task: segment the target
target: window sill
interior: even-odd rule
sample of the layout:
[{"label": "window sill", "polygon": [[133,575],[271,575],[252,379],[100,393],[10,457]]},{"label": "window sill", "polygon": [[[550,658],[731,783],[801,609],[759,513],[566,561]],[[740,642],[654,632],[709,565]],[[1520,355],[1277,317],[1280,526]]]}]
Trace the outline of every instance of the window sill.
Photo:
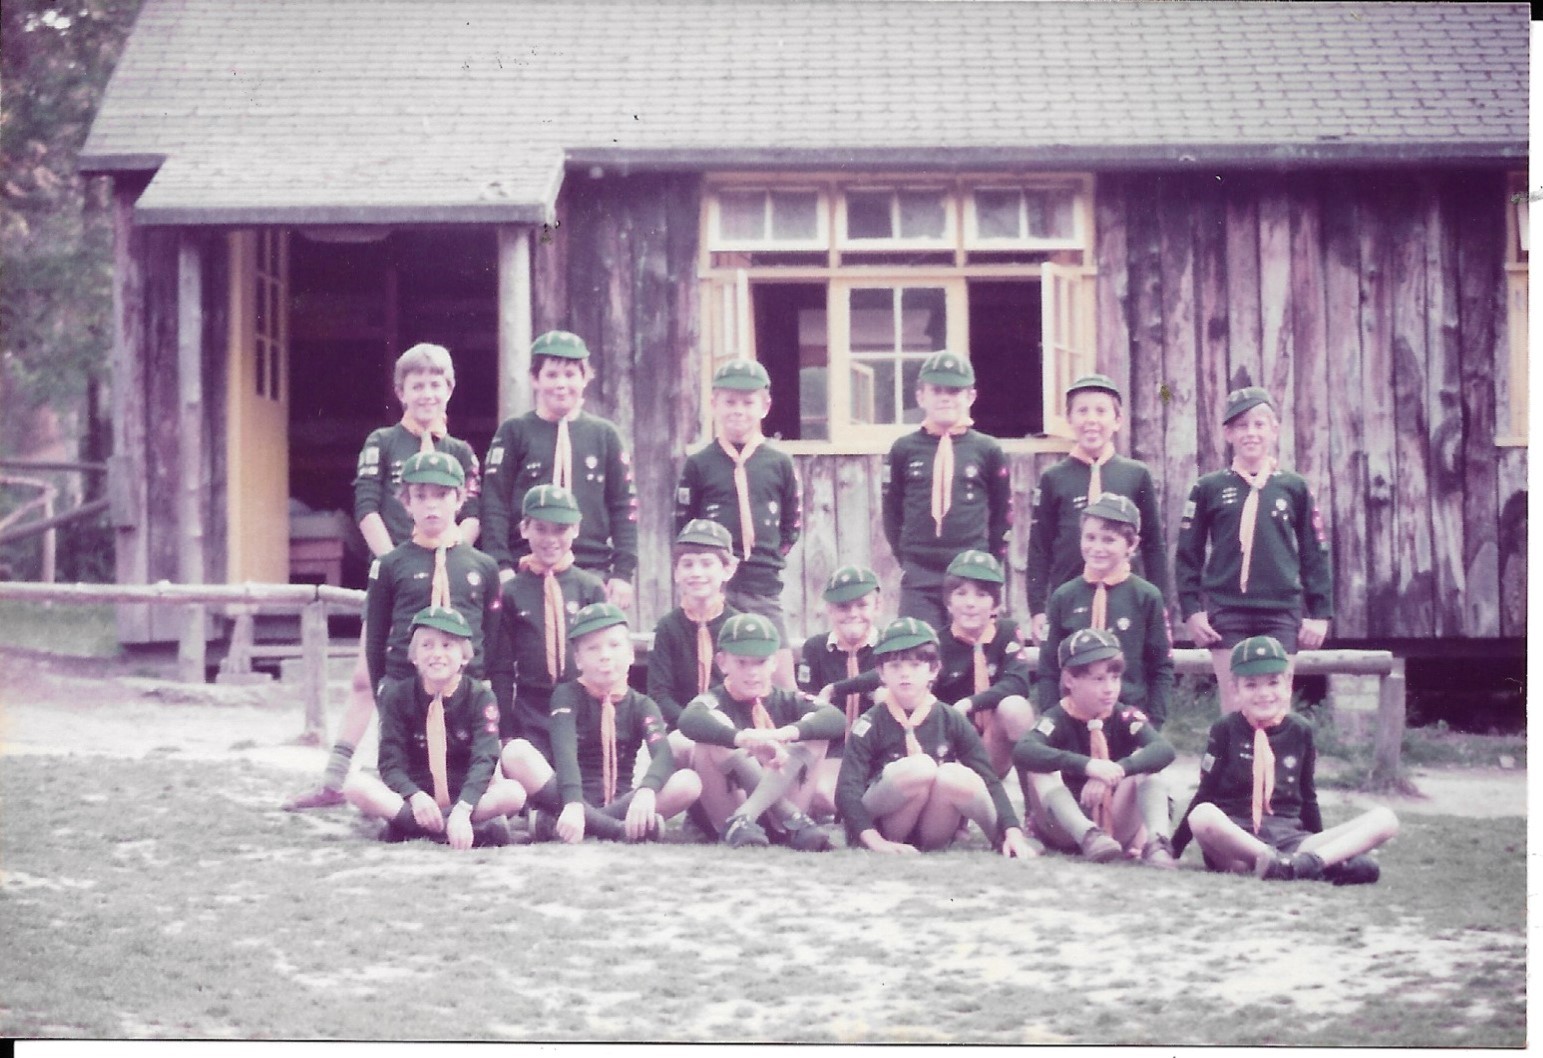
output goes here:
[{"label": "window sill", "polygon": [[[848,442],[797,440],[780,440],[771,437],[771,442],[779,449],[792,456],[859,456],[888,454],[894,439]],[[1033,455],[1047,453],[1066,454],[1073,446],[1073,441],[1068,438],[1047,436],[1041,437],[998,439],[1005,453],[1010,456]]]}]

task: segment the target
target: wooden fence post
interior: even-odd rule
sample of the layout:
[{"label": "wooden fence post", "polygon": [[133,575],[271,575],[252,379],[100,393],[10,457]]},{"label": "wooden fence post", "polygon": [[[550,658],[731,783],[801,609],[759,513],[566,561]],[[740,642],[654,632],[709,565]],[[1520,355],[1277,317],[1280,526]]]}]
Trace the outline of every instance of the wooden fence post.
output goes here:
[{"label": "wooden fence post", "polygon": [[1402,775],[1401,758],[1401,746],[1406,720],[1406,687],[1405,662],[1403,658],[1394,658],[1391,672],[1381,680],[1374,748],[1372,779],[1374,785],[1403,787],[1409,785]]},{"label": "wooden fence post", "polygon": [[320,745],[325,744],[325,701],[326,697],[329,636],[325,603],[318,601],[306,604],[301,615],[302,674],[302,694],[305,710],[305,728],[300,739],[302,743]]}]

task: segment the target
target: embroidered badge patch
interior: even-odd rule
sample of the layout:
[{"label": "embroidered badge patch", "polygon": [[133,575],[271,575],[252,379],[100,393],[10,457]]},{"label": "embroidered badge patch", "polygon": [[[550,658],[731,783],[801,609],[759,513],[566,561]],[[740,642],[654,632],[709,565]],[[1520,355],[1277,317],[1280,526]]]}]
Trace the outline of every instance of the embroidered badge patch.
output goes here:
[{"label": "embroidered badge patch", "polygon": [[860,717],[854,724],[850,734],[854,737],[861,737],[869,731],[871,724],[869,720],[865,717]]}]

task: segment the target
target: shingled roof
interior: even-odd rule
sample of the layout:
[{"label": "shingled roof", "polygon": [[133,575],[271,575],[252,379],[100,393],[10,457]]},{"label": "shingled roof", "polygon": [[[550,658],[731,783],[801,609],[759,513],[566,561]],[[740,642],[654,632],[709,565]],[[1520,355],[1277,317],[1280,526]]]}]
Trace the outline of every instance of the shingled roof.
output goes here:
[{"label": "shingled roof", "polygon": [[142,223],[533,221],[548,216],[567,164],[690,169],[734,166],[1077,167],[1495,161],[1527,157],[1528,9],[1525,5],[995,2],[953,3],[910,0],[453,0],[147,0],[85,146],[81,167],[93,171],[160,169],[138,204]]}]

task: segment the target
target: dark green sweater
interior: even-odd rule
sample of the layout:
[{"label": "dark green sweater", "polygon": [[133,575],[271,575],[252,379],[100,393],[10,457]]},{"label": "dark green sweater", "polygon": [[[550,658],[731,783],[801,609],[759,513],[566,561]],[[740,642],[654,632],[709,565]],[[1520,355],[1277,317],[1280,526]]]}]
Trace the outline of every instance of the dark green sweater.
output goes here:
[{"label": "dark green sweater", "polygon": [[[752,716],[753,702],[742,702],[730,696],[725,686],[720,684],[692,700],[681,713],[679,730],[692,741],[732,748],[737,731],[754,728]],[[844,716],[833,707],[801,692],[773,689],[762,701],[774,725],[780,727],[792,724],[798,728],[800,741],[833,740],[841,737],[845,727]]]},{"label": "dark green sweater", "polygon": [[[1156,587],[1134,574],[1107,592],[1108,630],[1119,639],[1125,661],[1120,702],[1144,711],[1159,729],[1165,721],[1174,677],[1171,638],[1164,601]],[[1058,588],[1049,598],[1047,639],[1041,646],[1036,684],[1037,696],[1041,713],[1052,706],[1062,697],[1058,648],[1066,636],[1091,626],[1091,611],[1095,587],[1079,576]]]},{"label": "dark green sweater", "polygon": [[[485,792],[498,765],[500,746],[498,734],[498,708],[487,684],[463,677],[454,693],[444,703],[446,737],[446,779],[450,798],[474,808]],[[405,800],[421,790],[433,797],[433,781],[430,769],[425,726],[431,699],[416,678],[387,682],[379,697],[380,730],[378,764],[381,781]]]},{"label": "dark green sweater", "polygon": [[[399,423],[373,431],[368,437],[359,456],[354,483],[354,518],[357,525],[370,513],[380,514],[393,543],[398,545],[410,539],[413,529],[412,518],[397,497],[403,462],[420,451],[420,440]],[[462,466],[466,476],[466,497],[457,515],[457,521],[481,517],[481,473],[476,454],[467,442],[448,436],[435,441],[435,450],[454,456]]]},{"label": "dark green sweater", "polygon": [[972,549],[988,551],[1005,563],[1011,519],[1010,479],[1007,460],[995,438],[972,429],[953,439],[955,470],[951,504],[939,534],[931,512],[932,476],[940,438],[920,429],[897,438],[888,454],[883,471],[882,504],[884,532],[897,561],[941,573],[960,552]]},{"label": "dark green sweater", "polygon": [[[958,639],[946,628],[940,632],[940,672],[932,690],[940,699],[952,705],[969,697],[972,711],[992,710],[1009,695],[1030,696],[1030,672],[1023,656],[1017,623],[1009,619],[998,619],[995,637],[985,648],[989,685],[985,691],[974,693],[974,646]],[[854,678],[840,680],[834,684],[834,701],[853,691],[870,694],[881,685],[878,672],[875,668]]]},{"label": "dark green sweater", "polygon": [[[1233,820],[1251,819],[1252,810],[1254,730],[1241,711],[1225,716],[1212,725],[1202,762],[1200,784],[1174,836],[1175,854],[1182,853],[1192,835],[1188,817],[1198,804],[1213,803]],[[1275,758],[1275,784],[1271,799],[1271,815],[1299,821],[1305,831],[1321,833],[1323,825],[1315,787],[1316,751],[1312,727],[1297,714],[1288,713],[1280,724],[1266,734]]]},{"label": "dark green sweater", "polygon": [[[1089,724],[1069,716],[1059,703],[1046,710],[1036,724],[1013,748],[1013,760],[1021,771],[1045,774],[1058,771],[1073,795],[1079,797],[1087,779],[1085,769],[1091,757],[1091,736]],[[1172,745],[1161,736],[1142,711],[1118,703],[1102,724],[1111,760],[1122,767],[1127,775],[1150,774],[1161,771],[1174,761],[1176,753]]]},{"label": "dark green sweater", "polygon": [[734,482],[734,463],[715,440],[687,457],[676,494],[674,530],[678,533],[691,519],[706,518],[728,528],[739,563],[728,589],[766,596],[780,595],[786,556],[801,534],[801,486],[791,457],[767,442],[760,444],[745,465],[756,540],[748,559],[743,554],[740,509]]},{"label": "dark green sweater", "polygon": [[[371,566],[365,601],[365,656],[372,687],[378,687],[382,678],[401,679],[416,673],[408,657],[413,616],[430,604],[435,552],[409,540],[376,560]],[[450,585],[451,605],[465,617],[472,630],[473,655],[465,674],[480,679],[487,670],[488,652],[499,636],[501,603],[497,566],[489,556],[465,544],[447,549],[446,566]]]},{"label": "dark green sweater", "polygon": [[[835,638],[834,633],[810,635],[803,643],[801,660],[797,668],[796,679],[799,689],[807,693],[816,694],[827,685],[832,685],[847,678],[847,652],[833,645]],[[875,669],[873,647],[877,635],[870,635],[870,639],[857,653],[859,673]],[[859,694],[858,715],[874,706],[871,693],[854,692]],[[844,739],[832,742],[827,756],[838,757],[842,755]],[[846,695],[841,695],[831,703],[846,716]]]},{"label": "dark green sweater", "polygon": [[[550,736],[559,790],[564,805],[585,799],[598,806],[603,798],[603,746],[601,732],[602,705],[576,680],[560,684],[552,693],[550,709]],[[615,705],[618,778],[615,795],[619,797],[632,789],[633,768],[640,746],[647,744],[652,762],[637,787],[659,791],[675,770],[674,756],[668,742],[664,721],[656,704],[648,697],[629,689]]]},{"label": "dark green sweater", "polygon": [[[647,693],[657,704],[668,726],[673,730],[678,724],[680,715],[686,704],[701,692],[697,672],[697,625],[687,617],[682,609],[677,607],[660,619],[655,628],[653,645],[649,655],[647,677]],[[708,622],[708,630],[714,644],[724,622],[739,612],[726,605],[718,617]],[[709,687],[722,683],[723,675],[714,659],[710,667]]]}]

